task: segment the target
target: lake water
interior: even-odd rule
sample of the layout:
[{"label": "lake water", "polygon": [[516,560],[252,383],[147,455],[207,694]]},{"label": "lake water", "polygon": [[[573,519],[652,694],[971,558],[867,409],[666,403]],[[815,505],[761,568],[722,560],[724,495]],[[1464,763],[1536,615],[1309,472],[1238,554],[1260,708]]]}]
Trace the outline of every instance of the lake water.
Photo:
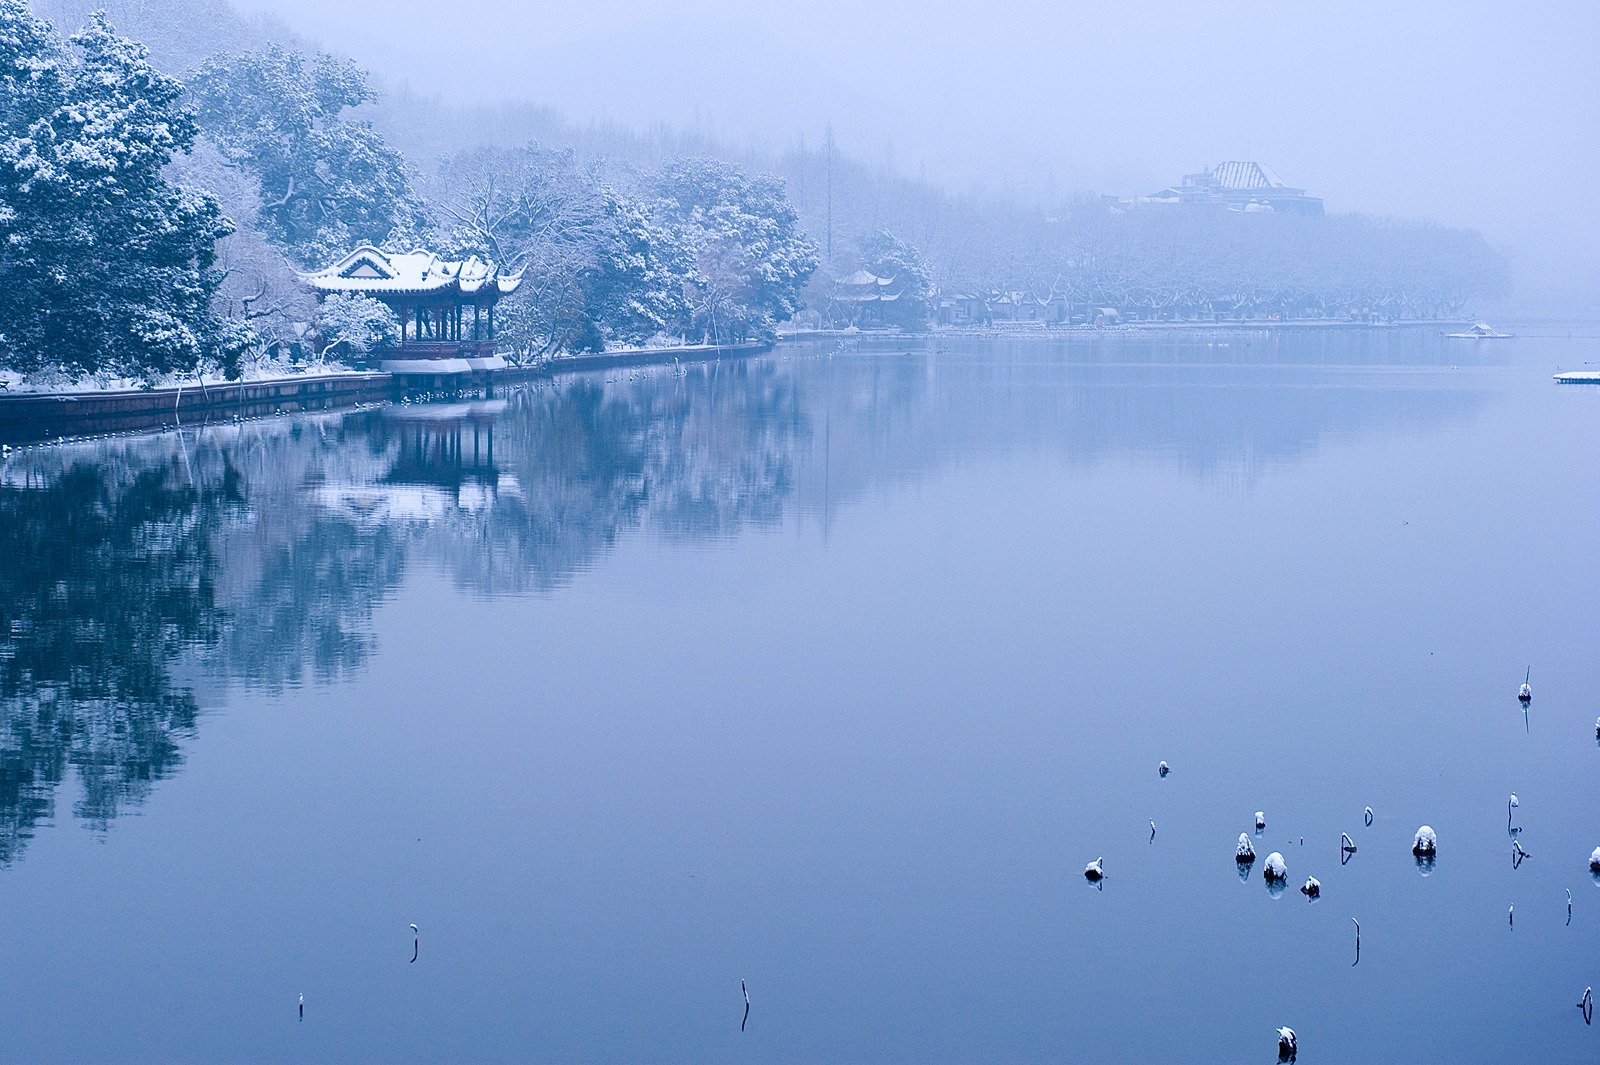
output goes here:
[{"label": "lake water", "polygon": [[[0,1060],[24,1062],[863,1062],[1276,1061],[1276,1026],[1296,1028],[1302,1062],[1595,1061],[1600,1035],[1573,1005],[1600,977],[1600,893],[1585,864],[1599,840],[1600,389],[1552,384],[1552,371],[1600,358],[1600,340],[1567,340],[1564,328],[1508,342],[1450,342],[1427,330],[795,345],[749,361],[576,375],[473,404],[410,405],[28,449],[3,460],[0,513]],[[1289,866],[1281,898],[1233,862],[1240,831]],[[1439,832],[1438,864],[1423,877],[1409,843],[1424,822]],[[1513,791],[1527,860],[1514,869],[1506,803]],[[1515,694],[1530,664],[1534,699],[1525,719]],[[1108,877],[1096,890],[1081,873],[1100,856]],[[1311,874],[1323,885],[1315,904],[1295,890]],[[1341,866],[1341,831],[1359,850]]]}]

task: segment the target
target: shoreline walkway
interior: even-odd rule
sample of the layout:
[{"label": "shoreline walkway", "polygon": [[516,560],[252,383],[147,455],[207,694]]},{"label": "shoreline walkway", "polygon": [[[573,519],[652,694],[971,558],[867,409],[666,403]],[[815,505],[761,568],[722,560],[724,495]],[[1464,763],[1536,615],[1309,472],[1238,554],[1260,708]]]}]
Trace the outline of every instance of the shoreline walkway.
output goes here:
[{"label": "shoreline walkway", "polygon": [[[0,443],[11,445],[52,441],[66,438],[163,429],[210,421],[263,417],[284,413],[333,409],[394,400],[423,384],[404,375],[353,371],[213,384],[190,383],[166,388],[40,393],[0,394]],[[627,350],[557,357],[532,367],[513,367],[453,384],[471,389],[508,385],[561,373],[680,361],[699,362],[750,356],[770,350],[771,344],[753,343]]]}]

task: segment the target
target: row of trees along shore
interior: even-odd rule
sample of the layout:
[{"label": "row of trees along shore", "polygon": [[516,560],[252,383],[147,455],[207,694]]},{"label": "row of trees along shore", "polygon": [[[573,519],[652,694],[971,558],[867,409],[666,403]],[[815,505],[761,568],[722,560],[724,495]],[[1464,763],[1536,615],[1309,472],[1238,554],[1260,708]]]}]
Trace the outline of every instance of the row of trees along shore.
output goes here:
[{"label": "row of trees along shore", "polygon": [[[832,145],[765,156],[685,135],[570,128],[546,111],[509,109],[492,121],[408,96],[383,97],[349,60],[301,48],[285,31],[258,34],[219,0],[176,0],[226,28],[228,50],[206,55],[191,34],[175,53],[153,56],[96,13],[68,40],[20,0],[0,2],[0,371],[109,378],[240,372],[327,351],[359,355],[394,341],[399,327],[386,307],[363,297],[337,297],[319,306],[297,278],[366,243],[397,252],[423,246],[450,259],[474,254],[526,279],[500,312],[502,347],[518,361],[655,341],[722,342],[772,338],[783,322],[825,325],[857,320],[860,309],[838,299],[839,280],[859,270],[893,280],[898,298],[873,320],[910,329],[926,327],[957,294],[979,305],[1111,306],[1133,317],[1186,318],[1238,315],[1414,317],[1458,313],[1470,300],[1504,293],[1507,264],[1474,232],[1348,215],[1317,218],[1122,206],[1085,196],[1048,211],[995,198],[961,197],[846,158]],[[125,5],[112,13],[137,23],[148,5]]]}]

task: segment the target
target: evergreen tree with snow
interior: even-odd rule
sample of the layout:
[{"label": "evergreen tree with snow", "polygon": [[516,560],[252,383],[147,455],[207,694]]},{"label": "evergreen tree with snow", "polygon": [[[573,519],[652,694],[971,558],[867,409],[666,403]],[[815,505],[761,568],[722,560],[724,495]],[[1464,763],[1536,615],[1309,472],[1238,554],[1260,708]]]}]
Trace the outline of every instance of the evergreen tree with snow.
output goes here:
[{"label": "evergreen tree with snow", "polygon": [[262,203],[257,224],[305,267],[322,266],[360,244],[408,245],[429,225],[424,207],[414,191],[404,159],[367,123],[346,120],[344,111],[377,98],[364,73],[347,60],[320,53],[309,61],[297,52],[273,45],[257,52],[213,57],[190,76],[188,90],[201,128],[229,160],[253,175],[260,184]]},{"label": "evergreen tree with snow", "polygon": [[167,183],[161,171],[176,153],[189,149],[197,132],[191,116],[180,104],[181,85],[150,67],[143,47],[117,36],[100,16],[65,44],[19,0],[0,0],[0,361],[27,373],[54,365],[70,373],[148,374],[193,371],[204,359],[228,363],[244,349],[248,331],[213,318],[209,305],[219,279],[213,268],[215,241],[233,230],[212,195]]},{"label": "evergreen tree with snow", "polygon": [[791,319],[801,306],[800,293],[818,265],[817,248],[800,230],[798,216],[786,198],[783,181],[768,174],[746,175],[737,165],[702,157],[670,160],[648,182],[658,199],[658,222],[674,231],[691,264],[685,287],[690,307],[683,329],[695,338],[718,343],[754,338],[772,339],[777,324]]}]

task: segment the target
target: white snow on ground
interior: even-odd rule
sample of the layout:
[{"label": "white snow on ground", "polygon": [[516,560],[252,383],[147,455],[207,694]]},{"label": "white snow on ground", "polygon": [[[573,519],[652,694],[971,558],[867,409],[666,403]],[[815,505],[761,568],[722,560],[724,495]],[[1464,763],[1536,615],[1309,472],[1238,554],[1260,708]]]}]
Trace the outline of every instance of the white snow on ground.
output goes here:
[{"label": "white snow on ground", "polygon": [[[149,379],[134,377],[112,377],[108,375],[90,375],[74,378],[57,371],[45,371],[28,375],[0,368],[0,395],[47,393],[84,393],[209,386],[237,383],[229,380],[219,371],[200,376],[156,375]],[[262,360],[252,361],[243,368],[241,381],[250,381],[335,375],[352,372],[351,368],[340,363],[296,364],[283,360]]]}]

